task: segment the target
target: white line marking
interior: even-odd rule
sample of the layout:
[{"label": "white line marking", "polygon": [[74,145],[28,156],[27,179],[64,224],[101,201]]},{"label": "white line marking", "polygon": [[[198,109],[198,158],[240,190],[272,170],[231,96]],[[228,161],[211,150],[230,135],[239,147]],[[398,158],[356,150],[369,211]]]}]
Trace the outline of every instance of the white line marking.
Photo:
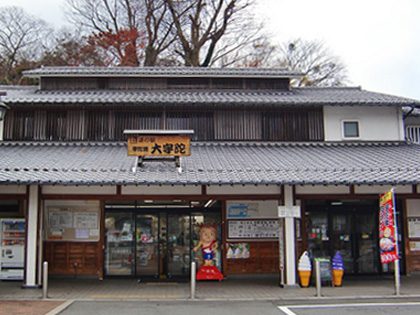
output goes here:
[{"label": "white line marking", "polygon": [[74,301],[75,300],[68,300],[66,301],[55,308],[44,315],[56,315],[60,313],[71,305]]},{"label": "white line marking", "polygon": [[363,307],[384,306],[419,306],[420,302],[404,302],[402,303],[361,303],[339,304],[322,304],[300,305],[296,305],[278,306],[279,309],[284,308],[288,310],[291,308],[311,309],[312,308],[335,308],[356,307]]},{"label": "white line marking", "polygon": [[296,313],[295,313],[288,308],[289,307],[282,306],[278,306],[279,310],[288,315],[296,315]]}]

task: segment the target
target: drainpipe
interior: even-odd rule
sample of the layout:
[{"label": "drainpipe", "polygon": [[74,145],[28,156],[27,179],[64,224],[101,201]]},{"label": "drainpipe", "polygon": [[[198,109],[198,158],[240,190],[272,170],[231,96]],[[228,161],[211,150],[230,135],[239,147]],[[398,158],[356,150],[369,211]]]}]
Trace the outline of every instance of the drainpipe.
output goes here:
[{"label": "drainpipe", "polygon": [[[8,109],[11,109],[6,104],[0,101],[0,141],[4,140],[3,139],[4,119],[5,115]],[[6,94],[5,92],[0,92],[0,97],[3,96],[7,95]]]}]

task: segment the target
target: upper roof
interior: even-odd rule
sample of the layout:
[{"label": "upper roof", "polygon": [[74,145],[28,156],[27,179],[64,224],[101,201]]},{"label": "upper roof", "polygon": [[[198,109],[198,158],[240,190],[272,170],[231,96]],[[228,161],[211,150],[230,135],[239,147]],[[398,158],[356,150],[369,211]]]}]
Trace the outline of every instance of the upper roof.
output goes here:
[{"label": "upper roof", "polygon": [[302,75],[301,73],[281,68],[217,68],[195,67],[83,67],[44,67],[23,72],[24,76],[33,78],[46,77],[99,77],[180,77],[212,77],[235,78],[288,78]]},{"label": "upper roof", "polygon": [[160,104],[164,103],[174,105],[221,105],[244,106],[266,105],[275,106],[289,106],[302,105],[307,106],[340,105],[395,106],[420,106],[420,102],[415,100],[391,95],[367,91],[357,87],[338,87],[324,88],[318,87],[294,88],[288,91],[276,90],[146,90],[40,90],[35,86],[0,86],[0,91],[6,91],[7,95],[1,98],[5,103],[31,105],[72,104],[86,105],[109,104],[120,104],[138,106]]},{"label": "upper roof", "polygon": [[148,184],[152,185],[165,184],[173,185],[228,184],[341,184],[420,184],[420,145],[399,142],[361,143],[256,143],[252,142],[192,143],[191,148],[192,156],[180,159],[183,171],[179,173],[172,162],[145,162],[143,167],[137,169],[136,174],[131,171],[137,159],[127,156],[126,143],[70,143],[32,142],[28,143],[16,142],[1,142],[0,147],[0,184],[49,184],[82,185]]}]

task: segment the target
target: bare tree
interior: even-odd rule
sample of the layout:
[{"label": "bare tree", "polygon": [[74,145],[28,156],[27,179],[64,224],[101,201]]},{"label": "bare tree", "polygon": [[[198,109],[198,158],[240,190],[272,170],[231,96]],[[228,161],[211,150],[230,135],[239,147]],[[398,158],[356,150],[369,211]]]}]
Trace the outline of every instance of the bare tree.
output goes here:
[{"label": "bare tree", "polygon": [[232,66],[237,67],[272,67],[276,64],[275,60],[278,53],[278,47],[272,43],[270,38],[266,35],[262,35],[254,38],[249,44],[238,50],[235,54],[227,53],[221,60],[221,66],[226,67]]},{"label": "bare tree", "polygon": [[84,29],[97,34],[120,34],[128,30],[135,31],[139,34],[138,38],[132,40],[131,47],[136,47],[137,63],[138,65],[143,58],[143,64],[147,66],[154,66],[158,61],[160,54],[167,50],[174,41],[176,35],[173,31],[173,26],[167,4],[165,0],[67,0],[69,20],[76,26],[80,26]]},{"label": "bare tree", "polygon": [[144,23],[146,31],[145,57],[144,64],[146,66],[153,66],[163,61],[164,57],[160,55],[169,49],[176,40],[176,34],[174,30],[174,23],[171,18],[168,6],[167,1],[163,0],[143,0],[145,7]]},{"label": "bare tree", "polygon": [[7,84],[11,83],[14,79],[15,75],[14,71],[19,63],[24,64],[28,64],[42,53],[43,47],[50,31],[50,29],[44,21],[28,14],[20,8],[11,6],[13,7],[5,7],[0,9],[0,54],[1,76],[0,80]]},{"label": "bare tree", "polygon": [[56,33],[53,43],[52,48],[44,51],[38,62],[38,66],[108,66],[106,58],[96,46],[89,43],[89,39],[76,32],[66,29],[62,29]]},{"label": "bare tree", "polygon": [[[134,30],[138,32],[140,24],[138,17],[139,15],[139,10],[138,1],[124,0],[67,0],[68,14],[69,19],[76,27],[80,27],[94,33],[99,37],[103,34],[119,36],[117,35],[128,30]],[[134,63],[138,65],[140,63],[141,53],[140,51],[136,51]],[[138,48],[139,46],[137,41],[140,37],[133,37],[130,46]]]},{"label": "bare tree", "polygon": [[260,31],[256,28],[250,32],[244,25],[252,25],[251,16],[248,10],[254,1],[252,0],[198,0],[182,1],[166,0],[168,4],[176,30],[178,37],[177,41],[178,45],[176,52],[182,59],[186,66],[209,66],[214,65],[218,62],[223,64],[223,60],[228,55],[233,56],[239,52],[243,47],[253,41]]},{"label": "bare tree", "polygon": [[280,55],[276,65],[300,72],[303,76],[299,79],[295,79],[292,83],[296,86],[341,86],[347,84],[347,69],[339,57],[333,55],[325,46],[322,42],[311,40],[313,41],[298,39],[280,45]]}]

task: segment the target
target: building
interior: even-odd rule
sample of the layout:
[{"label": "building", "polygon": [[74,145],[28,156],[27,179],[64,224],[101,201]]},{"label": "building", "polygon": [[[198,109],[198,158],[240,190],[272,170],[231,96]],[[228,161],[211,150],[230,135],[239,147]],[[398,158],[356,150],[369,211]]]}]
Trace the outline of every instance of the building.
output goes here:
[{"label": "building", "polygon": [[[280,69],[128,68],[46,67],[25,72],[26,77],[39,79],[39,86],[0,87],[7,94],[1,99],[9,108],[1,124],[3,131],[0,146],[0,214],[4,217],[26,217],[25,285],[31,287],[41,283],[41,261],[49,261],[51,274],[87,276],[99,278],[125,276],[162,279],[188,277],[192,257],[191,248],[197,242],[198,223],[214,224],[218,228],[220,247],[217,263],[226,276],[234,274],[281,273],[287,286],[296,284],[296,259],[307,248],[313,257],[332,256],[337,249],[342,253],[347,274],[383,274],[393,269],[379,264],[378,237],[378,196],[394,185],[396,189],[403,273],[420,271],[420,236],[417,225],[420,221],[420,146],[405,141],[402,107],[420,107],[419,101],[347,87],[325,88],[292,88],[289,81],[300,74]],[[138,164],[136,159],[127,155],[126,139],[123,133],[126,129],[151,130],[194,130],[190,156],[181,158],[178,170],[173,162],[157,161]]]},{"label": "building", "polygon": [[404,121],[405,125],[406,139],[407,141],[420,144],[420,109],[404,108],[405,112],[405,116]]}]

